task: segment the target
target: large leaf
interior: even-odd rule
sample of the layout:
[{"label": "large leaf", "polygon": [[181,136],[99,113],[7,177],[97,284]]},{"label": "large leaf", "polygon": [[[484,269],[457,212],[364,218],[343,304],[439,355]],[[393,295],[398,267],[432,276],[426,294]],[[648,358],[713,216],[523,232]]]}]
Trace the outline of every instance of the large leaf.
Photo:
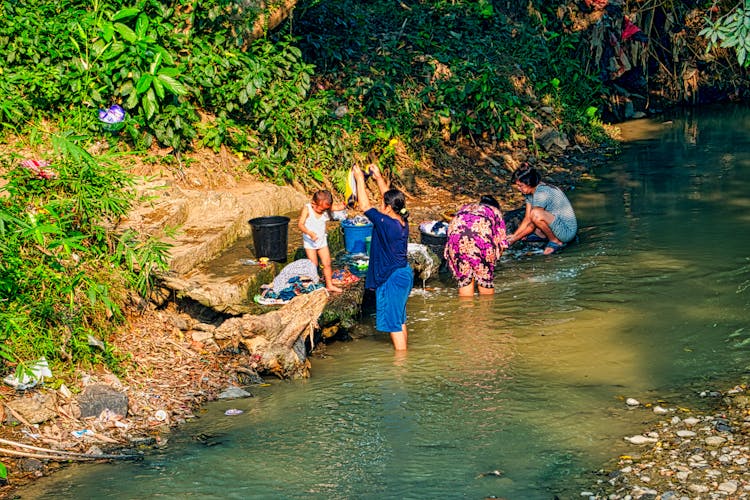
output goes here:
[{"label": "large leaf", "polygon": [[124,19],[128,19],[134,17],[140,13],[140,9],[134,7],[132,8],[126,8],[122,9],[115,14],[111,20],[116,21]]},{"label": "large leaf", "polygon": [[141,101],[147,119],[150,120],[156,112],[157,106],[157,101],[153,89],[149,89]]},{"label": "large leaf", "polygon": [[187,90],[185,86],[174,78],[165,74],[159,74],[157,78],[161,81],[165,88],[174,94],[179,96],[187,94]]},{"label": "large leaf", "polygon": [[138,18],[136,26],[135,32],[138,38],[142,38],[146,35],[149,26],[149,22],[148,18],[145,14],[141,14]]},{"label": "large leaf", "polygon": [[149,73],[144,73],[140,78],[136,85],[136,91],[138,94],[142,94],[146,92],[150,87],[154,76]]},{"label": "large leaf", "polygon": [[114,23],[114,28],[118,34],[119,33],[122,38],[131,43],[135,43],[137,39],[135,32],[131,28],[124,24],[120,23]]}]

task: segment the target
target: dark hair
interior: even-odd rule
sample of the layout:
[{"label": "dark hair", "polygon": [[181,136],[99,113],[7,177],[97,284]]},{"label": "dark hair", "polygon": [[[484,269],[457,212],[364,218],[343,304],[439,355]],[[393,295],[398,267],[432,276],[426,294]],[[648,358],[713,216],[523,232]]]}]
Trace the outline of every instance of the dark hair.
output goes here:
[{"label": "dark hair", "polygon": [[524,162],[512,174],[511,182],[515,183],[517,181],[531,187],[536,187],[541,180],[541,176],[535,168]]},{"label": "dark hair", "polygon": [[312,201],[315,203],[319,203],[324,202],[329,204],[333,204],[333,198],[331,192],[327,190],[318,190],[313,194]]},{"label": "dark hair", "polygon": [[491,206],[495,208],[500,209],[500,205],[496,198],[494,196],[485,194],[481,196],[479,203],[485,205]]},{"label": "dark hair", "polygon": [[391,207],[393,211],[401,217],[404,222],[408,221],[409,212],[406,208],[406,201],[404,193],[397,189],[390,189],[383,194],[383,201],[385,205]]}]

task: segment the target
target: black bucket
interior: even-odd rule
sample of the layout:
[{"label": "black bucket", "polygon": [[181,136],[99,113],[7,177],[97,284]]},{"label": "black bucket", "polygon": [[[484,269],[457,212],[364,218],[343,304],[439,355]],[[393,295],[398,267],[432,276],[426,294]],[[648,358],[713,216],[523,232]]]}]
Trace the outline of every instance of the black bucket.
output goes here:
[{"label": "black bucket", "polygon": [[289,217],[281,216],[268,216],[264,217],[260,217],[249,220],[252,229],[252,233],[255,255],[257,258],[266,257],[270,260],[282,263],[287,262],[287,249]]}]

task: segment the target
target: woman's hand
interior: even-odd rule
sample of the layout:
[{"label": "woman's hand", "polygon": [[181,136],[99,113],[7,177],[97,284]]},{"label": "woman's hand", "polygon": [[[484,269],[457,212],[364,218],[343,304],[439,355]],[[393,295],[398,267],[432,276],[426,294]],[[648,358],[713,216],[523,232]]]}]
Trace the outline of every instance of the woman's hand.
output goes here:
[{"label": "woman's hand", "polygon": [[383,178],[379,168],[376,164],[373,163],[368,165],[369,172],[370,172],[372,176],[376,181]]},{"label": "woman's hand", "polygon": [[364,182],[364,174],[359,166],[355,164],[352,168],[352,172],[354,177],[359,185],[360,181]]}]

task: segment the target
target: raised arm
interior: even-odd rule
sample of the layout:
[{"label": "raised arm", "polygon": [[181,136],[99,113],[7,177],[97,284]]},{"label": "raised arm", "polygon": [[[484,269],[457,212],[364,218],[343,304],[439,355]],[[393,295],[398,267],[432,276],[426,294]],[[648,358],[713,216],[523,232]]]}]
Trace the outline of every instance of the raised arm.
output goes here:
[{"label": "raised arm", "polygon": [[371,204],[368,195],[366,187],[364,178],[364,174],[357,164],[352,167],[352,171],[356,182],[357,194],[357,200],[360,207],[363,212],[371,208]]},{"label": "raised arm", "polygon": [[368,165],[370,171],[378,186],[381,196],[387,191],[388,191],[389,187],[386,183],[378,166],[375,163]]}]

